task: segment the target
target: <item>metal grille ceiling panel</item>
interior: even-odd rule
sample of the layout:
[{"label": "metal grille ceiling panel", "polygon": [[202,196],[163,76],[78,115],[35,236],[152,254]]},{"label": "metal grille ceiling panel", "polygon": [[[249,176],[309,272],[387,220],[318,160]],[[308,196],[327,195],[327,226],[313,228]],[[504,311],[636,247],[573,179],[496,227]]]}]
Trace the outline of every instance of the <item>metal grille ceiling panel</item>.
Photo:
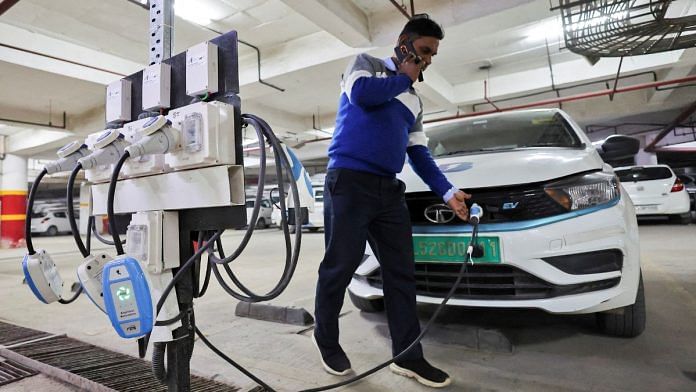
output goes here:
[{"label": "metal grille ceiling panel", "polygon": [[590,58],[631,56],[696,47],[696,15],[671,18],[666,16],[669,9],[675,2],[671,0],[559,0],[559,6],[554,8],[561,10],[566,47],[572,51]]}]

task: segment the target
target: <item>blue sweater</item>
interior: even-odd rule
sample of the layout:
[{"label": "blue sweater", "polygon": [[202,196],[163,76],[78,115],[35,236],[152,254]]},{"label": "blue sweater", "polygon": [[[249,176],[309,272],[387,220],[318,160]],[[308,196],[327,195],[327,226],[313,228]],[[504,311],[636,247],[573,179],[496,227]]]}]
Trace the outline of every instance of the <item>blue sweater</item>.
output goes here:
[{"label": "blue sweater", "polygon": [[329,161],[328,168],[343,168],[367,172],[383,176],[393,177],[402,170],[407,152],[414,170],[432,190],[447,201],[455,190],[434,162],[427,147],[427,139],[423,131],[422,120],[422,102],[413,88],[411,79],[407,75],[395,73],[396,69],[391,59],[381,60],[362,53],[354,59],[343,76],[341,84],[342,92],[340,97],[334,134],[329,149]]}]

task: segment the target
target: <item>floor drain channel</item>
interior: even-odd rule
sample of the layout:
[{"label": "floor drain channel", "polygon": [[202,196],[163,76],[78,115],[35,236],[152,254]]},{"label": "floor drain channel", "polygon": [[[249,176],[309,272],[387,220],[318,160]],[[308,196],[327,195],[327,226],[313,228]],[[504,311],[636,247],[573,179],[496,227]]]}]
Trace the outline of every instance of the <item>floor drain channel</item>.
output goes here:
[{"label": "floor drain channel", "polygon": [[[150,362],[95,346],[81,341],[64,336],[51,336],[38,331],[23,328],[0,322],[0,336],[4,337],[4,331],[12,331],[14,342],[18,338],[26,343],[2,348],[9,358],[27,365],[21,358],[28,359],[42,366],[46,365],[52,369],[59,369],[64,373],[76,376],[83,380],[87,380],[114,391],[125,392],[135,391],[162,392],[167,391],[167,387],[159,382],[153,375]],[[190,391],[195,392],[211,391],[222,392],[236,392],[239,388],[216,381],[192,375]],[[46,335],[44,339],[33,341],[43,336],[36,333]],[[0,367],[0,381],[3,374]],[[35,367],[43,372],[42,367]],[[63,381],[72,382],[67,379]]]},{"label": "floor drain channel", "polygon": [[38,374],[38,372],[32,370],[12,361],[7,360],[3,361],[0,361],[0,386],[2,386],[22,379],[28,377]]}]

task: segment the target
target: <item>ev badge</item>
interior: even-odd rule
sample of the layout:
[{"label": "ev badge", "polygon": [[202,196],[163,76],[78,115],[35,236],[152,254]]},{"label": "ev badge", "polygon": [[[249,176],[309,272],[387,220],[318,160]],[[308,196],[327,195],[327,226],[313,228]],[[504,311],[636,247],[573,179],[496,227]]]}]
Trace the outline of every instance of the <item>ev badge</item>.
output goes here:
[{"label": "ev badge", "polygon": [[425,209],[424,214],[425,218],[429,221],[434,223],[443,224],[447,223],[451,221],[455,218],[455,213],[447,205],[443,204],[436,204],[430,206]]}]

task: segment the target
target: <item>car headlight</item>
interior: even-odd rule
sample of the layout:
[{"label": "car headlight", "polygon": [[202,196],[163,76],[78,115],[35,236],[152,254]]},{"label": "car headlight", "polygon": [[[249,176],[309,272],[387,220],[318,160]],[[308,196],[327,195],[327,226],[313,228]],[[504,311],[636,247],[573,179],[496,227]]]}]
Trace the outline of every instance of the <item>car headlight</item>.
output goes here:
[{"label": "car headlight", "polygon": [[553,199],[569,211],[572,211],[602,205],[617,200],[620,196],[619,183],[615,175],[601,172],[595,172],[552,183],[545,187],[545,192]]}]

